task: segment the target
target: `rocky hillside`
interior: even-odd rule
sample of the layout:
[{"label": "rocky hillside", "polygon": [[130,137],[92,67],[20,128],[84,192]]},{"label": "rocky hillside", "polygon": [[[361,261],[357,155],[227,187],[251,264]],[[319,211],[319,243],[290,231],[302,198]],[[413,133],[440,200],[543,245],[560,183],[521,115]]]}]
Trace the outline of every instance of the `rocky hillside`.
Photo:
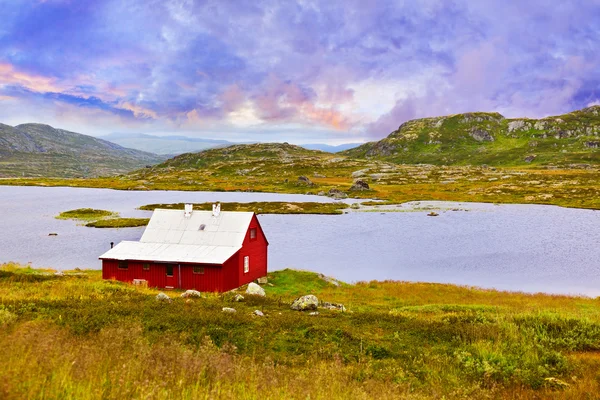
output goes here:
[{"label": "rocky hillside", "polygon": [[69,177],[83,177],[109,175],[124,173],[148,165],[158,163],[164,159],[157,155],[136,150],[125,148],[113,143],[93,137],[63,130],[40,124],[24,124],[13,127],[0,123],[0,177],[20,176]]},{"label": "rocky hillside", "polygon": [[600,106],[594,106],[564,115],[544,118],[539,120],[526,118],[508,119],[497,113],[476,112],[440,117],[412,120],[405,123],[383,140],[368,143],[341,153],[346,156],[362,158],[372,158],[401,163],[413,164],[422,163],[441,165],[465,165],[469,164],[512,165],[534,164],[545,165],[592,164],[600,162]]},{"label": "rocky hillside", "polygon": [[140,183],[137,189],[144,189],[168,186],[174,188],[185,190],[192,188],[196,190],[229,190],[270,191],[300,193],[318,193],[338,189],[356,191],[368,190],[368,187],[354,185],[352,179],[356,171],[368,171],[375,173],[394,171],[397,165],[374,160],[353,159],[322,151],[306,149],[302,147],[285,143],[261,143],[236,145],[223,148],[211,149],[196,153],[183,154],[168,160],[151,168],[144,168],[128,174],[127,179]]}]

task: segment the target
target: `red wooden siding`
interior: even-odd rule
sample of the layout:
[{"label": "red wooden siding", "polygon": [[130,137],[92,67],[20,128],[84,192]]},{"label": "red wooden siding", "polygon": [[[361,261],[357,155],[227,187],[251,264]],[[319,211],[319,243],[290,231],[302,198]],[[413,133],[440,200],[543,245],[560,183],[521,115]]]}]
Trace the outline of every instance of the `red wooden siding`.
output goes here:
[{"label": "red wooden siding", "polygon": [[[238,252],[239,258],[238,264],[239,268],[239,286],[249,283],[259,278],[267,275],[267,249],[268,243],[256,216],[253,216],[244,240],[242,249]],[[249,255],[249,272],[244,274],[244,257]],[[257,232],[256,239],[250,239],[250,229],[256,229]]]},{"label": "red wooden siding", "polygon": [[[163,263],[132,261],[127,261],[127,269],[118,269],[119,261],[107,259],[102,260],[102,273],[103,279],[113,279],[126,282],[131,282],[135,279],[143,279],[148,281],[148,286],[162,288],[169,287],[183,289],[193,289],[208,292],[216,291],[222,292],[231,290],[267,275],[267,251],[268,243],[256,216],[253,216],[245,237],[242,248],[233,256],[222,265],[200,264],[184,264],[172,263],[173,269],[173,277],[166,277],[167,265]],[[244,273],[244,256],[249,256],[249,273]],[[204,274],[193,274],[193,266],[199,266],[204,268]],[[256,239],[250,239],[250,233],[251,229],[256,229]],[[149,270],[143,270],[144,263],[149,265]]]}]

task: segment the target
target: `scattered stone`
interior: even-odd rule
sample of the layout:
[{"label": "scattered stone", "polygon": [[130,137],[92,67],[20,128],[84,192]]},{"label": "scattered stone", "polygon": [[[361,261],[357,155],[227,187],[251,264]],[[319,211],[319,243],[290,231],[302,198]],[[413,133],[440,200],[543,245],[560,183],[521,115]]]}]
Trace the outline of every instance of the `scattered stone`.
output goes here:
[{"label": "scattered stone", "polygon": [[508,123],[508,132],[511,133],[517,131],[525,130],[529,129],[529,126],[522,120],[516,120]]},{"label": "scattered stone", "polygon": [[342,304],[336,303],[322,302],[321,304],[321,308],[340,311],[345,312],[346,310],[345,306]]},{"label": "scattered stone", "polygon": [[335,199],[344,199],[348,197],[347,194],[336,188],[333,188],[329,190],[328,195],[329,197],[333,197]]},{"label": "scattered stone", "polygon": [[356,179],[350,189],[352,191],[357,191],[370,190],[370,188],[367,182],[361,179]]},{"label": "scattered stone", "polygon": [[308,177],[304,176],[300,176],[298,179],[298,183],[301,184],[307,185],[309,186],[313,186],[314,184]]},{"label": "scattered stone", "polygon": [[186,290],[185,292],[181,294],[181,297],[184,298],[200,298],[202,297],[201,292],[194,290]]},{"label": "scattered stone", "polygon": [[299,311],[316,310],[318,306],[318,298],[313,295],[306,295],[294,300],[291,306],[291,309]]},{"label": "scattered stone", "polygon": [[244,300],[244,296],[240,294],[236,294],[233,299],[233,301],[238,302],[240,302]]},{"label": "scattered stone", "polygon": [[169,296],[162,292],[161,292],[156,296],[156,300],[159,301],[171,303],[172,301],[172,300]]},{"label": "scattered stone", "polygon": [[252,313],[255,315],[260,317],[264,317],[264,313],[263,312],[259,310],[256,310]]},{"label": "scattered stone", "polygon": [[590,148],[600,148],[600,142],[598,141],[586,141],[584,144],[585,147]]},{"label": "scattered stone", "polygon": [[60,271],[57,271],[53,274],[56,276],[63,276],[65,275],[64,272]]},{"label": "scattered stone", "polygon": [[309,314],[310,316],[314,316],[319,315],[319,312],[315,311],[316,312],[310,312]]},{"label": "scattered stone", "polygon": [[223,312],[228,313],[236,313],[236,310],[233,308],[227,307],[223,307],[222,310]]},{"label": "scattered stone", "polygon": [[323,175],[316,172],[312,175],[316,178],[324,178],[327,177]]},{"label": "scattered stone", "polygon": [[249,282],[246,292],[246,294],[262,296],[266,296],[266,294],[263,288],[257,284],[253,282],[251,282],[250,284]]},{"label": "scattered stone", "polygon": [[538,156],[534,155],[530,155],[526,157],[525,157],[524,161],[528,163],[530,163]]},{"label": "scattered stone", "polygon": [[433,211],[431,211],[431,212],[426,215],[428,216],[438,216],[439,214]]},{"label": "scattered stone", "polygon": [[262,277],[258,278],[258,284],[266,284],[268,282],[268,278],[265,276],[266,277]]},{"label": "scattered stone", "polygon": [[327,193],[323,191],[320,191],[316,194],[319,196],[325,196],[326,194]]}]

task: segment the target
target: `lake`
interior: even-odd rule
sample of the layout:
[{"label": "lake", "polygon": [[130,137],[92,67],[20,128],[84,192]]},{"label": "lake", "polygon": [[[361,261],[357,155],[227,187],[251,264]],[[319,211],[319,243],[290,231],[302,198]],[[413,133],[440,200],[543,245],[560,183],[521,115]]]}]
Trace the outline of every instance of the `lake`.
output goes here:
[{"label": "lake", "polygon": [[[437,217],[426,217],[427,211],[401,212],[352,212],[337,216],[301,215],[260,215],[260,221],[269,241],[269,270],[288,268],[312,270],[349,282],[368,280],[395,280],[451,283],[517,291],[574,294],[600,296],[600,212],[550,206],[461,203],[421,202],[412,207],[433,207],[440,210]],[[145,228],[102,229],[86,228],[75,221],[54,219],[58,213],[71,209],[88,207],[117,211],[126,217],[149,217],[151,212],[136,210],[141,205],[153,203],[232,201],[308,201],[331,202],[329,198],[318,196],[232,192],[118,191],[105,189],[26,187],[0,186],[0,262],[14,261],[38,267],[61,269],[86,268],[99,269],[101,264],[97,257],[110,248],[110,241],[139,240]],[[393,210],[400,211],[412,208],[406,205]],[[52,232],[59,236],[47,236]]]}]

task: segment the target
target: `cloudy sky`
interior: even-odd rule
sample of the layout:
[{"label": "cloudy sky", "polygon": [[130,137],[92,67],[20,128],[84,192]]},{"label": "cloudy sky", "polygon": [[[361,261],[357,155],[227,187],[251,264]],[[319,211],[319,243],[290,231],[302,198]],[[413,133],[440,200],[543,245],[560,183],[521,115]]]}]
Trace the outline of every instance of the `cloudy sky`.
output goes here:
[{"label": "cloudy sky", "polygon": [[321,0],[225,0],[205,1],[171,0],[0,0],[0,123],[41,122],[91,135],[125,132],[171,134],[239,140],[343,143],[383,138],[407,119],[471,111],[497,111],[509,117],[557,115],[600,102],[600,0],[505,0]]}]

